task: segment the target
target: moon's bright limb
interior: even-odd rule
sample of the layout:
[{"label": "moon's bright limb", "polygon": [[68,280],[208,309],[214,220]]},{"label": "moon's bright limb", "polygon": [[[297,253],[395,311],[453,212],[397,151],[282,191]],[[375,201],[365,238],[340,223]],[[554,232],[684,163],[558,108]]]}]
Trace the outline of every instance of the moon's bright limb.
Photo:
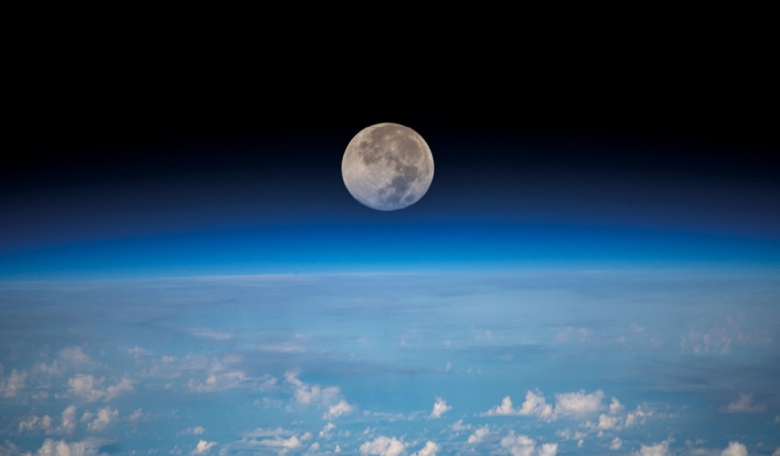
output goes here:
[{"label": "moon's bright limb", "polygon": [[342,160],[342,174],[345,185],[354,198],[370,208],[385,211],[399,210],[415,203],[426,193],[432,181],[434,169],[433,158],[429,147],[420,135],[410,128],[394,123],[380,123],[361,130],[348,144]]}]

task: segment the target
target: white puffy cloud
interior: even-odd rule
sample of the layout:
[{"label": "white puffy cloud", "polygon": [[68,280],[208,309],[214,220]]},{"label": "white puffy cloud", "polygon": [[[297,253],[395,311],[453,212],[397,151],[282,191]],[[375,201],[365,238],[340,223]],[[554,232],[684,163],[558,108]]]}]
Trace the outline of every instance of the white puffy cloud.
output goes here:
[{"label": "white puffy cloud", "polygon": [[74,432],[76,427],[76,413],[77,407],[73,405],[69,405],[61,414],[61,424],[62,432],[66,434],[70,434]]},{"label": "white puffy cloud", "polygon": [[489,429],[487,425],[476,429],[474,433],[467,438],[467,443],[472,444],[476,444],[480,442],[490,433]]},{"label": "white puffy cloud", "polygon": [[205,440],[200,440],[196,446],[196,448],[191,451],[189,455],[203,455],[208,454],[213,447],[217,445],[217,442],[209,442]]},{"label": "white puffy cloud", "polygon": [[524,435],[515,436],[513,431],[509,431],[508,435],[503,438],[500,443],[502,449],[503,449],[513,456],[556,456],[558,445],[549,443],[541,446],[537,448],[534,440]]},{"label": "white puffy cloud", "polygon": [[331,422],[328,422],[319,433],[319,437],[329,439],[331,435],[330,436],[330,431],[336,428],[336,425]]},{"label": "white puffy cloud", "polygon": [[587,433],[578,431],[573,432],[569,429],[565,429],[557,432],[556,434],[563,438],[567,440],[580,440],[587,436]]},{"label": "white puffy cloud", "polygon": [[42,418],[36,415],[32,415],[19,421],[18,428],[19,433],[27,431],[31,432],[41,430],[51,434],[52,431],[52,421],[50,415],[44,415]]},{"label": "white puffy cloud", "polygon": [[754,403],[752,395],[748,394],[740,394],[738,399],[721,408],[721,411],[728,413],[757,413],[765,410],[766,406],[763,404],[758,404]]},{"label": "white puffy cloud", "polygon": [[209,372],[205,382],[201,382],[194,379],[190,379],[187,384],[188,389],[192,392],[202,393],[229,389],[239,387],[248,383],[249,379],[244,371],[236,370],[234,371],[223,372],[215,371]]},{"label": "white puffy cloud", "polygon": [[297,402],[301,404],[327,404],[335,402],[339,399],[341,393],[339,387],[329,386],[324,388],[319,385],[313,384],[308,384],[303,382],[297,378],[297,374],[293,372],[289,372],[285,374],[286,382],[294,387],[294,396]]},{"label": "white puffy cloud", "polygon": [[534,415],[545,418],[552,415],[552,409],[551,405],[547,404],[545,398],[540,394],[542,393],[537,394],[532,391],[527,391],[526,398],[518,412],[521,415]]},{"label": "white puffy cloud", "polygon": [[619,422],[619,418],[603,414],[599,416],[598,428],[602,430],[608,430],[616,428]]},{"label": "white puffy cloud", "polygon": [[316,384],[311,384],[301,381],[295,372],[287,372],[285,375],[285,383],[293,388],[293,399],[295,403],[306,406],[323,407],[327,407],[327,412],[323,415],[323,419],[331,420],[350,413],[354,411],[355,407],[347,402],[343,397],[340,389],[335,386],[327,386],[323,387]]},{"label": "white puffy cloud", "polygon": [[55,441],[52,439],[46,439],[39,450],[34,454],[37,456],[83,456],[96,454],[97,448],[86,441],[68,443],[64,441]]},{"label": "white puffy cloud", "polygon": [[25,387],[25,383],[27,376],[27,372],[23,370],[21,372],[15,369],[6,377],[0,377],[0,395],[7,398],[12,398],[17,396]]},{"label": "white puffy cloud", "polygon": [[615,437],[610,444],[610,449],[613,450],[617,450],[621,449],[622,445],[622,441],[619,437]]},{"label": "white puffy cloud", "polygon": [[780,447],[779,447],[774,451],[772,456],[780,456]]},{"label": "white puffy cloud", "polygon": [[41,362],[37,363],[33,369],[33,372],[37,374],[37,373],[49,375],[59,375],[63,374],[65,370],[64,367],[61,367],[58,362],[55,360],[48,364]]},{"label": "white puffy cloud", "polygon": [[721,452],[721,456],[747,456],[748,452],[746,446],[736,441],[730,441],[728,447]]},{"label": "white puffy cloud", "polygon": [[[105,407],[98,410],[96,415],[86,412],[82,418],[82,422],[88,422],[88,428],[90,431],[97,432],[103,431],[112,421],[116,421],[119,416],[118,410],[109,407]],[[93,415],[96,418],[92,419]]]},{"label": "white puffy cloud", "polygon": [[473,427],[469,424],[464,425],[462,419],[461,419],[457,421],[451,426],[452,431],[458,432],[471,429]]},{"label": "white puffy cloud", "polygon": [[354,407],[346,402],[344,399],[334,405],[329,407],[328,411],[323,417],[323,419],[334,419],[339,417],[343,415],[347,415],[353,411]]},{"label": "white puffy cloud", "polygon": [[301,447],[303,439],[302,439],[297,436],[292,436],[286,439],[282,438],[271,439],[267,439],[261,440],[261,443],[265,445],[265,446],[282,448],[285,449],[296,449]]},{"label": "white puffy cloud", "polygon": [[514,415],[537,416],[544,419],[551,420],[561,415],[581,415],[596,412],[601,408],[601,402],[604,396],[603,392],[599,390],[587,395],[584,391],[558,394],[555,395],[557,402],[555,408],[548,404],[541,392],[528,391],[524,401],[519,408],[514,408],[513,403],[510,396],[504,397],[501,404],[483,414],[487,416]]},{"label": "white puffy cloud", "polygon": [[609,413],[612,414],[616,414],[620,413],[624,410],[624,406],[621,404],[617,398],[613,397],[611,403],[609,407]]},{"label": "white puffy cloud", "polygon": [[267,390],[275,386],[277,379],[269,375],[254,377],[248,375],[242,370],[234,366],[242,360],[242,356],[228,355],[221,358],[207,359],[200,357],[188,357],[176,366],[177,359],[173,357],[163,357],[163,363],[154,367],[154,375],[159,376],[177,377],[183,371],[205,371],[205,381],[194,378],[188,380],[187,387],[190,392],[203,393],[239,388],[244,388],[261,391]]},{"label": "white puffy cloud", "polygon": [[366,455],[393,456],[397,456],[403,453],[406,449],[406,445],[404,442],[393,437],[379,436],[372,441],[363,443],[360,447],[361,454]]},{"label": "white puffy cloud", "polygon": [[89,402],[93,402],[99,400],[105,395],[105,391],[98,388],[104,380],[104,378],[96,378],[90,374],[81,374],[79,373],[68,380],[69,390],[71,394],[82,398]]},{"label": "white puffy cloud", "polygon": [[106,390],[106,396],[104,400],[107,402],[114,398],[126,393],[132,392],[133,390],[132,382],[129,378],[125,377],[120,380],[117,384],[109,386]]},{"label": "white puffy cloud", "polygon": [[501,405],[497,406],[484,414],[488,416],[499,415],[513,415],[518,414],[517,410],[513,408],[513,404],[510,395],[503,398]]},{"label": "white puffy cloud", "polygon": [[437,397],[435,402],[433,408],[432,412],[430,416],[433,418],[440,418],[443,414],[452,409],[452,407],[446,404],[446,402],[444,399]]},{"label": "white puffy cloud", "polygon": [[645,411],[638,405],[634,411],[627,414],[623,423],[623,427],[628,427],[639,424],[643,424],[647,418],[653,415],[653,411]]},{"label": "white puffy cloud", "polygon": [[205,428],[201,426],[197,426],[195,427],[191,427],[184,429],[186,430],[181,431],[176,434],[177,436],[188,435],[201,435],[205,433]]},{"label": "white puffy cloud", "polygon": [[88,402],[94,402],[102,399],[107,402],[119,396],[133,391],[132,381],[128,378],[122,378],[119,382],[104,389],[102,387],[105,377],[97,378],[90,374],[83,374],[79,373],[68,380],[69,390],[69,394],[80,397]]},{"label": "white puffy cloud", "polygon": [[580,415],[597,412],[601,407],[601,402],[605,394],[600,390],[590,394],[587,394],[582,390],[578,392],[555,394],[556,400],[555,415]]},{"label": "white puffy cloud", "polygon": [[59,355],[61,360],[68,364],[83,364],[92,362],[92,359],[88,355],[84,353],[82,347],[66,347],[60,351]]},{"label": "white puffy cloud", "polygon": [[437,452],[440,451],[440,446],[436,443],[432,441],[427,441],[424,447],[417,452],[411,456],[436,456]]},{"label": "white puffy cloud", "polygon": [[635,456],[668,456],[672,453],[669,452],[669,439],[664,441],[653,445],[641,445],[640,451],[631,453]]}]

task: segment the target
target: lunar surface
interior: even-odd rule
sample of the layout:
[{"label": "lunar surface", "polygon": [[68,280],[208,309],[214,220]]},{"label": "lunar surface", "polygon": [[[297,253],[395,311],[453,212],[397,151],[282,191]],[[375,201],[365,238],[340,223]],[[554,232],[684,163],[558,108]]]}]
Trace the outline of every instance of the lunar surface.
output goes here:
[{"label": "lunar surface", "polygon": [[390,211],[404,208],[418,201],[427,191],[432,181],[434,169],[433,159],[429,146],[417,132],[405,126],[393,123],[380,123],[361,130],[349,143],[344,154],[342,164],[342,174],[345,185],[354,198],[364,205],[377,210]]}]

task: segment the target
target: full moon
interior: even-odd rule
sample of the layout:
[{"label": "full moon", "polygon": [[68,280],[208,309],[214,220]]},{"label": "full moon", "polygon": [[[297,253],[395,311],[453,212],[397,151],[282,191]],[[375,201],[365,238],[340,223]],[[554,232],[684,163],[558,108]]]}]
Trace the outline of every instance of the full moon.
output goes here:
[{"label": "full moon", "polygon": [[434,169],[433,157],[428,145],[418,133],[408,127],[393,123],[381,123],[364,128],[348,144],[342,160],[342,174],[345,185],[352,196],[361,203],[376,210],[387,211],[402,209],[418,201],[427,191],[432,181]]}]

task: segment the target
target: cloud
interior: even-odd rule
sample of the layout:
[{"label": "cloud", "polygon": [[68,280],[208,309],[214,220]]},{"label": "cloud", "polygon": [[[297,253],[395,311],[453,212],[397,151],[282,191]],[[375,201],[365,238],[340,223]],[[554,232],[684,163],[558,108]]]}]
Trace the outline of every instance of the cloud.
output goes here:
[{"label": "cloud", "polygon": [[139,357],[150,354],[149,353],[149,351],[138,346],[133,347],[127,350],[128,354],[135,357]]},{"label": "cloud", "polygon": [[191,427],[184,430],[176,434],[177,436],[188,435],[200,435],[204,433],[205,433],[205,429],[201,426],[197,426],[195,427]]},{"label": "cloud", "polygon": [[335,386],[329,386],[323,387],[319,385],[306,383],[300,380],[295,372],[287,372],[285,375],[285,383],[293,387],[293,400],[300,405],[309,405],[317,407],[328,407],[327,412],[323,415],[323,419],[334,419],[340,416],[348,414],[354,411],[354,406],[350,405],[343,397],[340,389]]},{"label": "cloud", "polygon": [[66,347],[60,351],[59,355],[61,360],[68,364],[83,364],[92,362],[91,357],[84,353],[82,347]]},{"label": "cloud", "polygon": [[619,422],[619,418],[603,414],[599,416],[598,428],[602,430],[608,430],[616,428]]},{"label": "cloud", "polygon": [[344,400],[340,400],[336,405],[330,406],[327,413],[323,417],[323,419],[334,419],[340,416],[349,414],[353,411],[354,407],[349,404]]},{"label": "cloud", "polygon": [[555,433],[566,440],[581,440],[588,435],[587,433],[578,431],[573,432],[569,429],[564,429]]},{"label": "cloud", "polygon": [[340,388],[332,386],[324,388],[315,384],[307,384],[298,379],[297,374],[293,372],[287,372],[285,375],[286,382],[294,387],[294,397],[296,401],[302,404],[324,404],[336,402],[340,395]]},{"label": "cloud", "polygon": [[34,373],[40,373],[50,375],[60,375],[64,373],[65,369],[64,367],[60,366],[56,360],[55,360],[48,364],[41,362],[36,364],[33,370]]},{"label": "cloud", "polygon": [[191,334],[198,337],[206,338],[219,341],[224,341],[233,339],[233,334],[225,331],[216,330],[207,328],[196,328],[191,330]]},{"label": "cloud", "polygon": [[556,394],[557,402],[555,409],[549,404],[540,392],[528,391],[524,401],[519,408],[514,408],[510,395],[505,397],[500,404],[482,415],[489,416],[513,415],[536,416],[550,421],[560,415],[580,415],[600,410],[603,394],[600,390],[591,394],[585,394],[584,391],[570,393]]},{"label": "cloud", "polygon": [[436,443],[432,441],[427,441],[424,447],[419,451],[413,454],[412,456],[436,456],[437,452],[440,451],[440,446]]},{"label": "cloud", "polygon": [[102,398],[106,393],[102,390],[98,389],[98,387],[104,380],[104,378],[96,378],[90,374],[81,374],[79,373],[68,380],[69,390],[71,394],[82,398],[89,402],[94,402]]},{"label": "cloud", "polygon": [[738,399],[721,408],[720,411],[728,413],[757,413],[765,410],[766,406],[763,404],[754,404],[752,395],[746,394],[740,394]]},{"label": "cloud", "polygon": [[484,414],[488,416],[501,415],[513,415],[518,414],[517,410],[513,408],[513,404],[510,396],[505,396],[502,401],[501,405],[495,407]]},{"label": "cloud", "polygon": [[269,449],[273,449],[280,454],[284,454],[290,451],[300,450],[305,442],[312,438],[312,434],[309,431],[301,435],[296,435],[292,432],[281,428],[258,428],[244,434],[241,440],[230,443],[224,447],[221,452],[231,454],[240,450],[249,450],[253,453],[268,454]]},{"label": "cloud", "polygon": [[746,446],[736,441],[731,441],[726,449],[721,452],[721,456],[747,456],[748,454]]},{"label": "cloud", "polygon": [[2,397],[11,398],[16,397],[25,387],[25,383],[27,376],[27,372],[14,369],[8,376],[4,378],[0,377],[0,394]]},{"label": "cloud", "polygon": [[640,451],[631,453],[635,456],[670,456],[669,447],[670,440],[665,440],[665,441],[652,445],[641,445]]},{"label": "cloud", "polygon": [[443,414],[452,409],[452,407],[447,405],[445,400],[439,397],[437,397],[430,416],[433,418],[440,418]]},{"label": "cloud", "polygon": [[[187,387],[190,392],[201,393],[220,391],[237,388],[247,388],[262,391],[267,390],[275,386],[277,379],[269,375],[265,375],[258,377],[253,377],[249,376],[242,370],[233,368],[233,365],[241,361],[241,357],[237,356],[227,356],[221,359],[211,360],[206,371],[206,380],[204,381],[193,379],[188,380]],[[209,361],[197,359],[189,360],[196,364],[195,368],[204,369],[204,364]]]},{"label": "cloud", "polygon": [[[105,407],[98,410],[97,415],[94,415],[86,411],[81,420],[83,422],[88,422],[88,430],[95,432],[102,432],[112,421],[116,421],[119,417],[119,413],[117,409],[113,409],[109,407]],[[96,418],[92,419],[93,415]]]},{"label": "cloud", "polygon": [[406,444],[400,440],[393,437],[379,436],[372,441],[363,443],[360,447],[361,454],[366,455],[393,456],[397,456],[403,453],[406,448]]},{"label": "cloud", "polygon": [[542,393],[537,394],[532,391],[527,391],[526,398],[518,412],[521,415],[534,415],[545,418],[552,415],[552,408],[548,403],[547,405],[545,398],[540,394]]},{"label": "cloud", "polygon": [[623,426],[628,427],[632,426],[636,424],[643,424],[647,418],[653,416],[653,411],[647,411],[642,410],[641,406],[637,406],[636,410],[627,414],[624,421]]},{"label": "cloud", "polygon": [[615,437],[610,444],[610,449],[613,450],[619,450],[622,446],[622,441],[619,437]]},{"label": "cloud", "polygon": [[451,426],[452,431],[458,432],[471,429],[473,427],[469,424],[464,425],[462,419],[461,419],[457,421]]},{"label": "cloud", "polygon": [[524,435],[515,436],[513,431],[510,431],[500,442],[501,448],[508,452],[513,456],[556,456],[558,445],[556,444],[544,444],[537,448],[534,440]]},{"label": "cloud", "polygon": [[200,440],[197,445],[196,448],[191,451],[189,455],[203,455],[208,454],[213,447],[217,445],[217,442],[208,442],[205,440]]},{"label": "cloud", "polygon": [[330,432],[332,430],[336,428],[336,425],[331,422],[328,422],[319,433],[319,437],[328,439],[331,437]]},{"label": "cloud", "polygon": [[613,397],[611,403],[609,407],[609,413],[612,414],[616,414],[620,413],[624,410],[624,406],[621,404],[617,398]]},{"label": "cloud", "polygon": [[104,389],[100,388],[105,380],[105,377],[97,378],[90,374],[81,374],[79,373],[68,380],[69,390],[70,394],[82,398],[88,402],[94,402],[102,399],[107,402],[119,396],[133,391],[132,381],[128,378],[122,378],[119,382]]},{"label": "cloud", "polygon": [[61,427],[64,434],[70,434],[74,432],[76,427],[76,413],[77,407],[73,405],[69,405],[61,414]]},{"label": "cloud", "polygon": [[[40,449],[35,454],[35,456],[77,456],[92,455],[97,453],[98,444],[89,440],[84,440],[86,441],[68,443],[62,440],[58,441],[48,438],[43,443]],[[30,455],[30,453],[25,454]]]},{"label": "cloud", "polygon": [[132,392],[133,390],[132,382],[128,377],[123,378],[116,384],[108,387],[106,391],[106,396],[104,400],[107,402],[114,398],[126,393]]},{"label": "cloud", "polygon": [[41,417],[33,415],[19,421],[18,428],[19,433],[27,431],[32,432],[42,430],[48,433],[52,433],[52,421],[50,415],[45,415]]},{"label": "cloud", "polygon": [[292,436],[286,439],[278,437],[274,439],[265,439],[260,441],[260,443],[266,446],[287,449],[296,449],[302,446],[302,442],[308,439],[304,437],[300,438],[296,436]]},{"label": "cloud", "polygon": [[597,412],[600,408],[604,393],[600,390],[590,394],[585,394],[584,389],[578,392],[555,394],[556,400],[555,415],[580,415]]},{"label": "cloud", "polygon": [[467,443],[472,444],[476,444],[480,442],[490,433],[489,429],[487,425],[476,429],[474,433],[467,438]]}]

